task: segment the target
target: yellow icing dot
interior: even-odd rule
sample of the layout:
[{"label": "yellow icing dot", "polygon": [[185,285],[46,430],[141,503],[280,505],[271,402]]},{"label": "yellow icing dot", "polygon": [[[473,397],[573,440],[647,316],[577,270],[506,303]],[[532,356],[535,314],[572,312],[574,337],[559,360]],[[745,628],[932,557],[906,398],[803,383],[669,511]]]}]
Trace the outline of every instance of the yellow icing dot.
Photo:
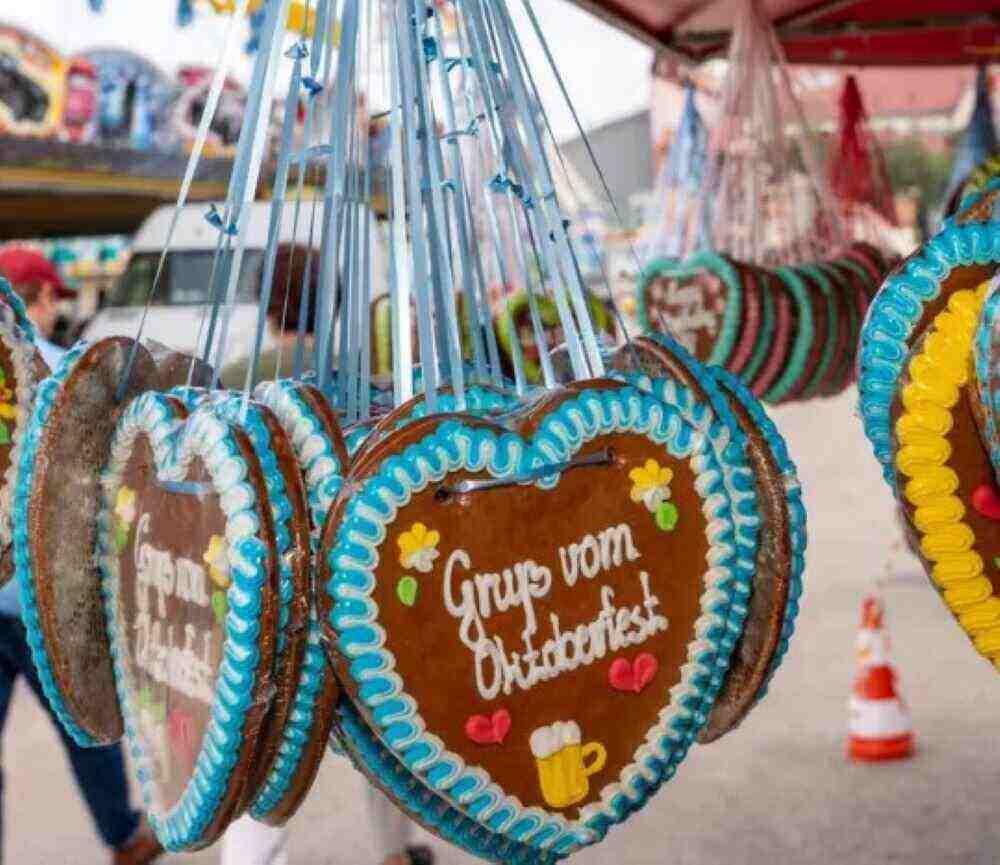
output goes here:
[{"label": "yellow icing dot", "polygon": [[974,644],[979,651],[985,655],[994,656],[994,662],[998,661],[996,655],[1000,655],[1000,627],[996,627],[974,637]]},{"label": "yellow icing dot", "polygon": [[976,540],[970,527],[963,522],[953,522],[952,524],[934,529],[923,536],[920,546],[925,556],[932,561],[936,561],[943,555],[968,552]]},{"label": "yellow icing dot", "polygon": [[959,618],[961,624],[970,634],[976,634],[1000,625],[1000,598],[990,597],[984,602],[961,614]]},{"label": "yellow icing dot", "polygon": [[953,423],[951,414],[946,410],[935,407],[928,404],[919,414],[905,414],[898,421],[896,427],[896,434],[900,441],[905,444],[917,441],[920,437],[929,433],[944,436],[949,432]]},{"label": "yellow icing dot", "polygon": [[920,475],[913,478],[905,485],[905,495],[908,501],[917,506],[930,502],[936,501],[939,497],[953,493],[959,487],[959,480],[957,475],[952,469],[940,466],[923,470]]},{"label": "yellow icing dot", "polygon": [[977,577],[983,572],[984,567],[982,557],[973,551],[941,556],[934,565],[931,576],[935,583],[940,586],[945,587],[958,581],[966,580]]},{"label": "yellow icing dot", "polygon": [[943,498],[939,498],[931,503],[917,507],[913,517],[914,524],[922,532],[930,531],[936,526],[949,524],[961,519],[965,512],[965,508],[960,499],[954,496],[948,496]]},{"label": "yellow icing dot", "polygon": [[912,475],[917,473],[921,468],[943,465],[951,455],[951,446],[945,438],[928,434],[923,437],[918,443],[904,445],[897,454],[897,464],[904,473]]},{"label": "yellow icing dot", "polygon": [[990,599],[992,595],[992,587],[990,581],[985,577],[981,576],[974,579],[967,580],[944,590],[944,598],[953,612],[973,612],[969,608],[974,605],[978,606]]},{"label": "yellow icing dot", "polygon": [[918,350],[910,358],[901,394],[903,413],[894,425],[899,446],[895,466],[906,479],[901,485],[905,499],[913,508],[913,522],[920,536],[920,551],[934,564],[930,575],[965,631],[972,637],[976,649],[1000,668],[1000,597],[994,596],[991,582],[984,574],[984,560],[974,549],[975,537],[971,527],[964,522],[965,506],[954,494],[960,485],[956,473],[946,465],[952,450],[946,436],[954,424],[951,413],[972,373],[972,342],[989,284],[985,281],[974,291],[957,291],[949,297],[946,309],[937,315]]}]

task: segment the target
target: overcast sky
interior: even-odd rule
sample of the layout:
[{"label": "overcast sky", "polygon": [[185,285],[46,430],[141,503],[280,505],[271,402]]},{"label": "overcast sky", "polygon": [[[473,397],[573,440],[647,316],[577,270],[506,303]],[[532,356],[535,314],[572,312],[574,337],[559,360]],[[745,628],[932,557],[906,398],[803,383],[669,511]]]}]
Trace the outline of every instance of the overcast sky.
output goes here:
[{"label": "overcast sky", "polygon": [[[3,0],[0,22],[11,23],[38,34],[64,54],[97,47],[124,47],[142,54],[172,75],[179,66],[195,63],[214,65],[222,41],[226,19],[209,11],[208,3],[198,2],[195,23],[181,30],[175,26],[176,0],[104,0],[104,13],[93,13],[87,0],[33,0],[27,4]],[[534,0],[534,7],[582,121],[590,128],[648,106],[651,51],[646,47],[563,0]],[[551,77],[539,74],[539,83],[557,138],[573,137],[573,122]],[[545,58],[532,37],[523,39],[532,69],[542,69]],[[251,60],[243,54],[235,73],[244,82],[249,79]],[[525,21],[520,0],[508,0],[519,24]]]}]

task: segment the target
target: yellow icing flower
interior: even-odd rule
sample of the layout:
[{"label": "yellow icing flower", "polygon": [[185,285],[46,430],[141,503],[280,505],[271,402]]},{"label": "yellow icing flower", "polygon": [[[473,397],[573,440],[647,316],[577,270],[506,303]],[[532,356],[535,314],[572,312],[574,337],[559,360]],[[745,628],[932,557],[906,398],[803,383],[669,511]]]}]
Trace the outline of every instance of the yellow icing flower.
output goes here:
[{"label": "yellow icing flower", "polygon": [[440,540],[440,532],[429,530],[423,523],[417,522],[411,526],[410,530],[402,533],[399,537],[397,542],[400,549],[399,561],[402,567],[408,569],[414,569],[423,573],[431,572],[434,560],[440,555],[436,548]]},{"label": "yellow icing flower", "polygon": [[228,550],[228,546],[224,537],[217,535],[213,535],[210,540],[209,545],[203,556],[203,561],[208,565],[211,578],[220,588],[226,588],[230,585]]},{"label": "yellow icing flower", "polygon": [[7,420],[13,420],[16,416],[16,406],[13,401],[14,397],[13,389],[0,385],[0,418]]},{"label": "yellow icing flower", "polygon": [[660,466],[658,462],[648,458],[643,466],[634,468],[629,473],[629,477],[633,484],[630,495],[634,502],[643,502],[649,511],[655,513],[664,502],[670,498],[671,493],[669,485],[673,477],[673,472],[670,468]]},{"label": "yellow icing flower", "polygon": [[136,491],[124,486],[119,489],[116,499],[115,513],[121,523],[129,527],[135,519],[136,515]]}]

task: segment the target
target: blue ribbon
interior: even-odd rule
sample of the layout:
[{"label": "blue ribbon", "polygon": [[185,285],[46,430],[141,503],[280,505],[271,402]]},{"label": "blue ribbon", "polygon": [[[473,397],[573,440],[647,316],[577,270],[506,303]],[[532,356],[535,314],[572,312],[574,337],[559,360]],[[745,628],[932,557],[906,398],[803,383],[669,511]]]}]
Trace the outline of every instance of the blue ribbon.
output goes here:
[{"label": "blue ribbon", "polygon": [[231,236],[236,236],[238,228],[235,222],[231,221],[225,226],[222,214],[214,203],[213,203],[203,217],[211,225],[224,234]]},{"label": "blue ribbon", "polygon": [[307,90],[310,97],[314,97],[324,89],[323,84],[313,77],[311,76],[303,76],[301,82],[303,87]]},{"label": "blue ribbon", "polygon": [[184,27],[190,24],[193,19],[194,13],[192,0],[178,0],[177,13],[177,23],[178,27]]}]

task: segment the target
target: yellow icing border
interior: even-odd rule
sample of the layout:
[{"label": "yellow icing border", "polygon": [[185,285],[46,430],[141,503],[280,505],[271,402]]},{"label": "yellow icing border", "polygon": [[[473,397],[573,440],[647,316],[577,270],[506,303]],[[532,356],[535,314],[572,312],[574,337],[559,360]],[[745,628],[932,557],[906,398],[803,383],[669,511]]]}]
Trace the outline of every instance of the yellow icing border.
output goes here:
[{"label": "yellow icing border", "polygon": [[947,307],[935,317],[922,347],[908,361],[909,380],[900,391],[904,409],[895,426],[899,447],[895,460],[898,471],[907,478],[902,495],[915,509],[912,520],[921,536],[920,545],[923,556],[932,563],[931,578],[978,651],[1000,668],[1000,601],[984,571],[983,558],[973,549],[975,538],[972,529],[964,520],[965,506],[955,494],[959,484],[957,473],[946,464],[953,450],[946,437],[953,424],[953,410],[971,376],[973,339],[988,288],[986,281],[975,290],[956,291],[948,300]]}]

